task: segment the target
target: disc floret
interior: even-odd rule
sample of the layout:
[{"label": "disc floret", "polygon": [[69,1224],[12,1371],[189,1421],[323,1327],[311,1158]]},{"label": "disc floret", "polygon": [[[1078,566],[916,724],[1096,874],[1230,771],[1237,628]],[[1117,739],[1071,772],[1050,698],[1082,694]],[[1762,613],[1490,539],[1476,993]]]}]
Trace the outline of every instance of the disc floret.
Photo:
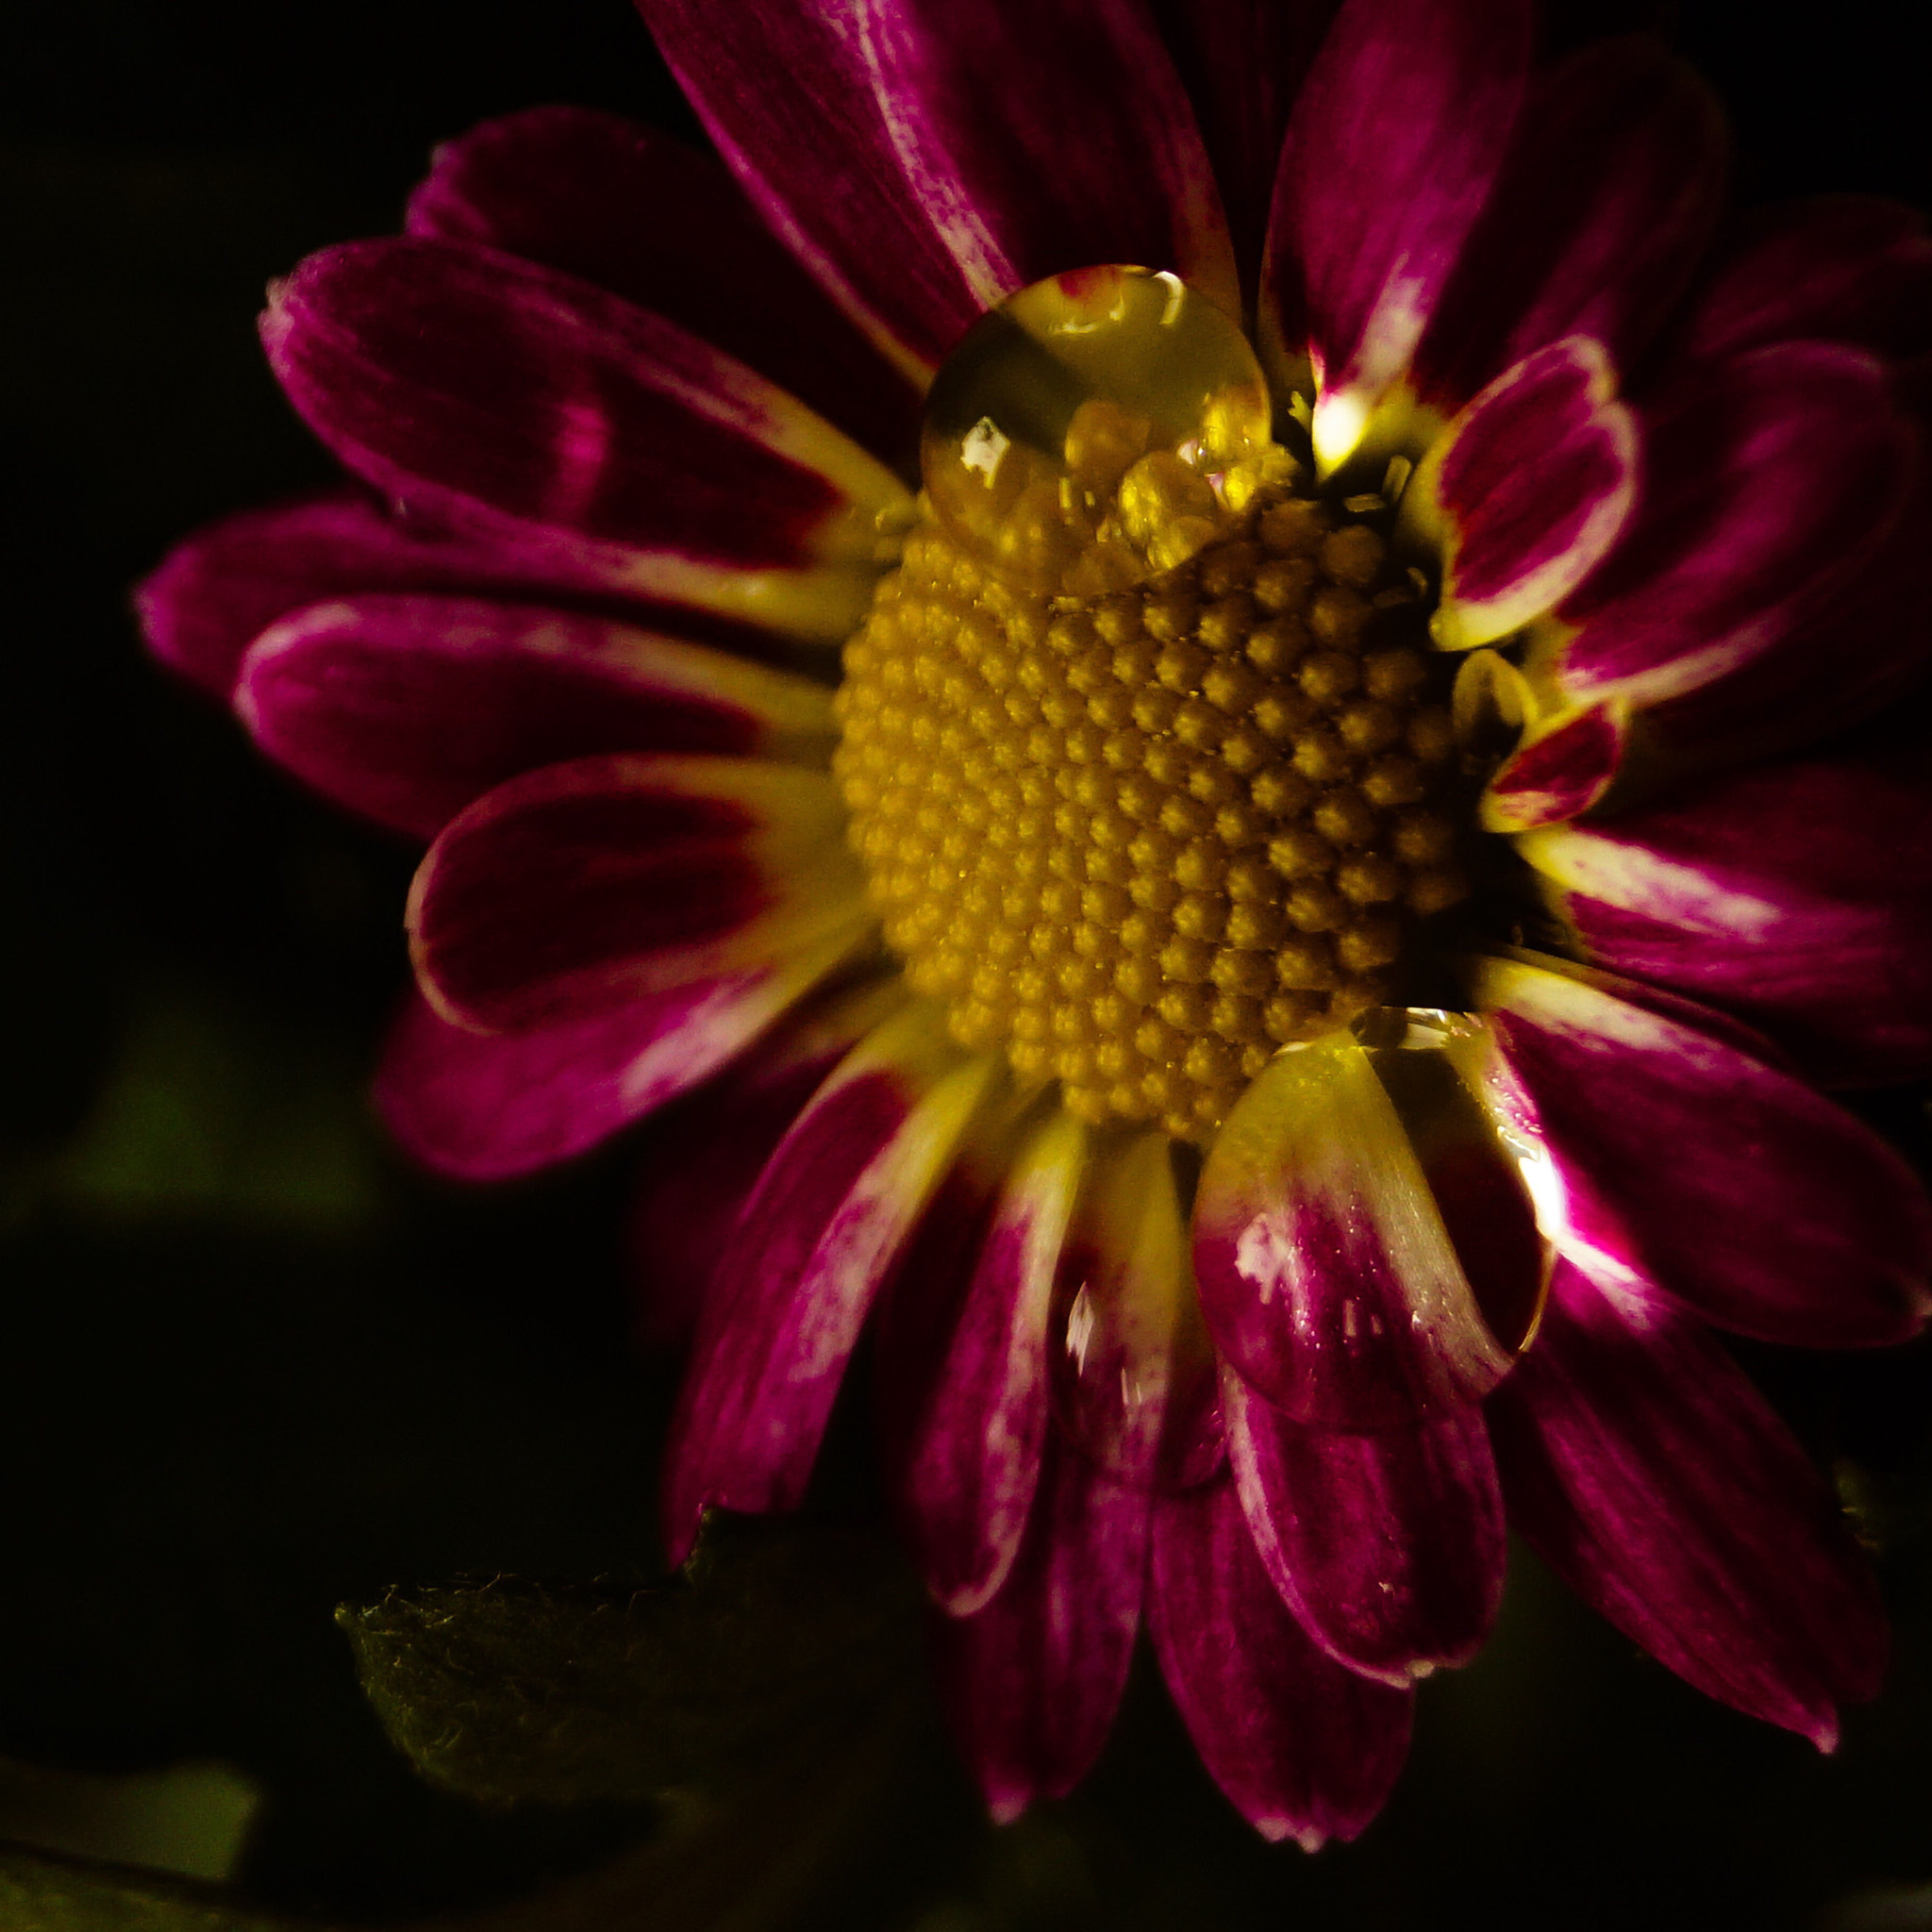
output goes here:
[{"label": "disc floret", "polygon": [[[1268,434],[1266,391],[1234,326],[1168,278],[1098,270],[1025,291],[994,319],[994,353],[968,339],[967,384],[937,387],[928,421],[919,520],[845,653],[836,770],[873,899],[915,990],[944,1002],[953,1036],[971,1049],[1002,1051],[1023,1080],[1058,1079],[1069,1109],[1091,1122],[1156,1123],[1179,1139],[1208,1140],[1245,1085],[1280,1048],[1319,1036],[1384,998],[1417,922],[1462,897],[1456,819],[1445,808],[1456,747],[1425,640],[1427,606],[1413,579],[1391,567],[1374,509],[1326,503],[1304,489],[1302,469]],[[1098,308],[1126,368],[1108,365],[1105,328],[1077,328]],[[1147,311],[1158,299],[1171,318],[1148,354]]]}]

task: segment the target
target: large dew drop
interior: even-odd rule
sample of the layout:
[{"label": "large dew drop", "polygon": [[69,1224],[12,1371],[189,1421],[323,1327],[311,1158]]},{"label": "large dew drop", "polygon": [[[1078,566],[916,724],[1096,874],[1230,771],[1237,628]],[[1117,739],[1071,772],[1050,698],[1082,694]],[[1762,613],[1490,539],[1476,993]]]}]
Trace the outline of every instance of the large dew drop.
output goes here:
[{"label": "large dew drop", "polygon": [[1264,375],[1244,336],[1221,310],[1173,275],[1110,265],[1072,273],[1032,285],[983,319],[949,359],[930,392],[921,454],[924,487],[941,524],[960,546],[1016,588],[1088,598],[1124,589],[1186,561],[1223,533],[1263,483],[1284,481],[1292,464],[1271,439],[1271,406]]}]

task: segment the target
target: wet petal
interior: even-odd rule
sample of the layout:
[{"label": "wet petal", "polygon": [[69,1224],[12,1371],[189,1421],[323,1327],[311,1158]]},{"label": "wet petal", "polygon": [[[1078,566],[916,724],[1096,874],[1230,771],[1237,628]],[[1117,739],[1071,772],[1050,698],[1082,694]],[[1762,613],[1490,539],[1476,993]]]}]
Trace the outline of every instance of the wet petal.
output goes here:
[{"label": "wet petal", "polygon": [[1498,179],[1417,356],[1418,383],[1426,398],[1453,409],[1516,360],[1567,335],[1581,333],[1603,342],[1617,372],[1629,372],[1679,297],[1707,245],[1723,203],[1727,143],[1722,112],[1703,80],[1653,39],[1634,36],[1597,42],[1570,55],[1534,81]]},{"label": "wet petal", "polygon": [[981,305],[990,308],[1018,290],[1071,269],[1113,262],[1175,272],[1234,317],[1241,313],[1231,248],[1209,163],[1179,77],[1144,10],[1125,0],[865,0],[858,27],[888,133],[904,176]]},{"label": "wet petal", "polygon": [[333,800],[401,830],[428,838],[480,794],[521,773],[568,758],[620,750],[755,755],[824,762],[834,733],[828,693],[809,680],[627,625],[531,607],[441,597],[375,595],[312,605],[272,626],[248,653],[235,695],[239,712],[265,751]]},{"label": "wet petal", "polygon": [[1932,349],[1932,248],[1922,214],[1901,204],[1869,196],[1833,195],[1774,205],[1744,215],[1688,314],[1681,348],[1689,357],[1718,358],[1780,341],[1803,339],[1840,341],[1902,359]]},{"label": "wet petal", "polygon": [[1255,1548],[1230,1481],[1156,1500],[1149,1625],[1160,1668],[1206,1767],[1237,1807],[1271,1840],[1291,1837],[1311,1851],[1330,1838],[1354,1839],[1380,1810],[1407,1755],[1414,1693],[1372,1681],[1333,1661],[1317,1648],[1278,1595]]},{"label": "wet petal", "polygon": [[1543,723],[1505,762],[1486,787],[1479,810],[1484,828],[1500,833],[1517,832],[1577,817],[1600,800],[1616,776],[1623,762],[1627,735],[1626,721],[1620,705],[1591,705],[1558,715]]},{"label": "wet petal", "polygon": [[880,1026],[839,1066],[782,1141],[745,1207],[709,1292],[673,1426],[664,1479],[664,1533],[673,1562],[687,1555],[707,1505],[749,1513],[797,1507],[841,1378],[863,1322],[999,1075],[992,1059],[965,1060],[946,1042],[932,1008],[916,1005]]},{"label": "wet petal", "polygon": [[1803,342],[1756,352],[1699,375],[1644,418],[1645,483],[1641,508],[1608,558],[1558,615],[1579,630],[1561,644],[1561,682],[1580,698],[1618,690],[1634,703],[1654,704],[1711,681],[1772,649],[1869,555],[1900,512],[1913,475],[1913,440],[1892,405],[1880,365],[1857,351]]},{"label": "wet petal", "polygon": [[1932,1209],[1904,1162],[1875,1135],[1797,1080],[1723,1039],[1661,1011],[1647,1011],[1587,978],[1519,959],[1477,961],[1472,984],[1562,1174],[1564,1227],[1545,1227],[1561,1247],[1627,1279],[1653,1281],[1718,1324],[1769,1341],[1815,1347],[1870,1346],[1910,1337],[1932,1304]]},{"label": "wet petal", "polygon": [[1837,1704],[1874,1695],[1888,1653],[1884,1616],[1869,1569],[1842,1527],[1824,1484],[1755,1389],[1699,1324],[1639,1295],[1605,1292],[1569,1265],[1561,1267],[1536,1346],[1489,1406],[1511,1520],[1573,1590],[1672,1670],[1721,1702],[1801,1733],[1827,1751],[1838,1739]]},{"label": "wet petal", "polygon": [[1547,611],[1579,587],[1614,544],[1635,508],[1641,463],[1636,419],[1616,398],[1616,375],[1601,344],[1577,335],[1539,350],[1506,371],[1453,421],[1423,467],[1414,494],[1442,520],[1445,555],[1441,606],[1431,626],[1438,643],[1455,649],[1492,641]]},{"label": "wet petal", "polygon": [[375,1095],[387,1126],[407,1153],[441,1173],[474,1181],[499,1180],[572,1158],[667,1104],[728,1064],[839,962],[842,948],[826,944],[778,965],[705,978],[596,1013],[514,1033],[482,1034],[453,1026],[413,995],[390,1034]]},{"label": "wet petal", "polygon": [[491,120],[437,148],[429,175],[409,198],[407,226],[409,234],[502,250],[583,278],[668,319],[767,376],[871,449],[896,460],[908,459],[916,442],[918,387],[875,350],[767,227],[722,166],[658,130],[591,108],[551,105]]},{"label": "wet petal", "polygon": [[1403,1124],[1362,1047],[1341,1032],[1277,1058],[1253,1081],[1208,1153],[1196,1203],[1192,1256],[1203,1312],[1218,1348],[1241,1375],[1294,1419],[1322,1427],[1402,1427],[1479,1398],[1507,1371],[1510,1357],[1489,1329]]},{"label": "wet petal", "polygon": [[900,514],[907,500],[892,475],[799,404],[695,337],[583,281],[487,251],[408,238],[351,243],[310,258],[274,288],[261,328],[272,365],[298,411],[346,467],[416,514],[499,546],[507,558],[571,580],[583,591],[663,599],[829,641],[846,634],[869,593],[880,514]]},{"label": "wet petal", "polygon": [[1441,1664],[1466,1664],[1487,1637],[1501,1600],[1506,1555],[1502,1504],[1481,1410],[1472,1407],[1427,1426],[1361,1435],[1306,1429],[1272,1407],[1231,1372],[1224,1372],[1223,1400],[1237,1491],[1257,1551],[1284,1601],[1322,1650],[1352,1670],[1400,1686]]},{"label": "wet petal", "polygon": [[779,764],[710,758],[608,757],[549,767],[499,786],[454,821],[426,854],[412,889],[408,921],[420,984],[445,1017],[487,1030],[536,1025],[777,958],[866,923],[856,868],[840,841],[841,812],[828,776]]},{"label": "wet petal", "polygon": [[1142,1485],[1180,1486],[1208,1479],[1220,1462],[1222,1441],[1214,1361],[1194,1291],[1186,1228],[1173,1165],[1172,1144],[1164,1134],[1149,1133],[1099,1148],[1060,1260],[1050,1326],[1048,1359],[1055,1410],[1069,1436],[1110,1474]]},{"label": "wet petal", "polygon": [[923,1574],[939,1603],[955,1617],[979,1609],[1001,1588],[1015,1558],[1039,1479],[1047,1416],[1045,1353],[1048,1311],[1058,1261],[1087,1155],[1089,1134],[1073,1117],[1056,1112],[1036,1129],[1018,1151],[980,1251],[928,1403],[902,1470],[907,1511]]},{"label": "wet petal", "polygon": [[1326,467],[1350,452],[1373,406],[1404,374],[1501,166],[1524,86],[1531,42],[1531,9],[1519,0],[1349,0],[1324,44],[1294,109],[1276,183],[1262,302],[1262,340],[1279,339],[1284,318],[1306,315],[1307,340],[1322,391],[1315,416],[1315,453]]},{"label": "wet petal", "polygon": [[1732,1010],[1778,1040],[1812,1076],[1835,1083],[1891,1081],[1932,1070],[1932,793],[1919,734],[1892,732],[1860,757],[1787,762],[1715,778],[1591,827],[1553,830],[1521,841],[1520,850],[1556,889],[1556,902],[1592,958],[1607,968]]},{"label": "wet petal", "polygon": [[1106,1740],[1131,1665],[1144,1587],[1151,1498],[1145,1491],[1107,1476],[1049,1433],[1031,1517],[1018,1557],[995,1597],[971,1616],[942,1619],[935,1634],[936,1660],[951,1724],[997,1823],[1008,1822],[1038,1798],[1065,1796],[1087,1775]]}]

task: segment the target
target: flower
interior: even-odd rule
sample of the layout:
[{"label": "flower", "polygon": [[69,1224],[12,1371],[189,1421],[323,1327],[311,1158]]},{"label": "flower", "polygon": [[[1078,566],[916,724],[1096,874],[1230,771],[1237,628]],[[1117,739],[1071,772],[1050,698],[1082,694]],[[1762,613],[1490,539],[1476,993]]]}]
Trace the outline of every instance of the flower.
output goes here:
[{"label": "flower", "polygon": [[[1932,1211],[1900,1158],[1819,1091],[1932,1070],[1931,794],[1897,718],[1932,653],[1915,358],[1932,344],[1927,247],[1914,217],[1864,199],[1800,204],[1722,225],[1724,137],[1702,86],[1646,38],[1534,59],[1528,0],[1352,0],[1339,11],[1175,5],[1156,25],[1132,0],[766,3],[724,33],[690,0],[642,9],[732,173],[603,115],[546,108],[490,124],[440,151],[401,237],[325,251],[274,290],[263,336],[287,393],[356,482],[191,539],[142,592],[152,647],[233,704],[266,751],[350,809],[430,841],[408,913],[421,994],[391,1040],[380,1093],[402,1142],[443,1171],[486,1179],[565,1158],[688,1095],[647,1185],[642,1228],[702,1301],[665,1489],[675,1555],[705,1508],[796,1505],[850,1357],[874,1307],[879,1422],[895,1496],[937,1601],[955,1724],[997,1813],[1077,1783],[1104,1741],[1142,1621],[1207,1767],[1260,1830],[1313,1845],[1374,1817],[1405,1755],[1416,1676],[1474,1655],[1497,1607],[1507,1514],[1577,1591],[1693,1686],[1830,1747],[1840,1703],[1874,1692],[1886,1648],[1874,1586],[1814,1471],[1711,1332],[1824,1348],[1896,1341],[1925,1316]],[[907,488],[927,387],[921,501]]]}]

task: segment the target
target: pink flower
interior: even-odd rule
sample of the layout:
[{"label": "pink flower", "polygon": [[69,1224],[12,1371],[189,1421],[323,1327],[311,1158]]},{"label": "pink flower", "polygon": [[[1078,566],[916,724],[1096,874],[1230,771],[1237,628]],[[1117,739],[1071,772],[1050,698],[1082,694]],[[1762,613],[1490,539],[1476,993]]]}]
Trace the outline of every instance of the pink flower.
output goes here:
[{"label": "pink flower", "polygon": [[[1154,20],[1132,0],[767,3],[746,12],[645,0],[643,10],[733,174],[604,115],[540,108],[441,149],[398,238],[327,250],[275,289],[263,333],[277,376],[356,483],[192,539],[142,592],[155,651],[225,697],[272,756],[350,809],[431,841],[409,908],[421,996],[392,1038],[380,1093],[403,1144],[445,1173],[489,1179],[566,1158],[690,1094],[646,1193],[645,1232],[702,1295],[664,1500],[674,1554],[705,1508],[795,1506],[849,1358],[875,1305],[879,1425],[908,1535],[940,1606],[956,1727],[999,1814],[1078,1782],[1105,1740],[1141,1621],[1206,1764],[1260,1830],[1313,1845],[1374,1817],[1405,1754],[1416,1675],[1474,1655],[1497,1607],[1507,1516],[1583,1597],[1697,1688],[1831,1747],[1840,1703],[1875,1690],[1886,1643],[1874,1589],[1819,1478],[1710,1331],[1827,1348],[1901,1341],[1926,1313],[1932,1212],[1905,1165],[1819,1091],[1932,1072],[1932,791],[1887,711],[1922,688],[1932,649],[1917,372],[1932,339],[1932,251],[1906,211],[1842,198],[1720,225],[1724,140],[1702,86],[1646,39],[1609,40],[1538,65],[1527,0],[1353,0],[1340,11],[1185,0]],[[1099,263],[1164,271],[1170,323],[1220,370],[1188,437],[1078,358],[1157,285]],[[1087,399],[1011,459],[1024,369]],[[908,494],[922,395],[943,367],[926,441],[926,499]]]}]

